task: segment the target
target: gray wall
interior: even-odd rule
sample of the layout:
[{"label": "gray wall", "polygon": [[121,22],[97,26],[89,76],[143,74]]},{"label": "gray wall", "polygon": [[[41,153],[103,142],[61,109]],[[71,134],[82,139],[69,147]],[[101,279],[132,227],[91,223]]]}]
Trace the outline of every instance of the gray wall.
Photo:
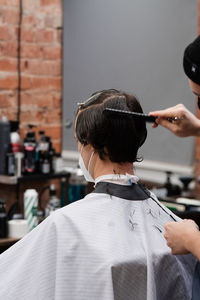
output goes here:
[{"label": "gray wall", "polygon": [[[63,73],[64,77],[63,104],[63,124],[66,120],[73,122],[76,109],[76,103],[83,101],[92,93],[97,90],[112,88],[120,89],[133,93],[138,97],[145,112],[165,108],[183,102],[190,110],[195,111],[195,99],[190,90],[182,68],[182,57],[185,46],[196,37],[197,29],[197,0],[64,0],[64,60]],[[148,124],[148,137],[145,145],[141,148],[140,153],[146,159],[167,162],[189,166],[193,161],[193,138],[180,139],[174,136],[164,128],[153,129]],[[73,138],[73,125],[70,129],[63,128],[63,150],[76,150],[76,144]]]}]

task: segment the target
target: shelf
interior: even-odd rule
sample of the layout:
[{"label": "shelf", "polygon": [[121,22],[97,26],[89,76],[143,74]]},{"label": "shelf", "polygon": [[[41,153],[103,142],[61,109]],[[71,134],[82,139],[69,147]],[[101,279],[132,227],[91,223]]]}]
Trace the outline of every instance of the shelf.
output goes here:
[{"label": "shelf", "polygon": [[0,246],[8,246],[13,244],[20,240],[19,238],[0,238]]},{"label": "shelf", "polygon": [[[180,200],[176,201],[176,199],[168,198],[170,197],[162,198],[158,197],[158,200],[165,203],[166,206],[167,202],[170,206],[170,204],[175,205],[178,207],[179,205],[182,211],[182,207],[186,208],[185,209],[185,211],[189,211],[192,208],[196,208],[196,210],[198,210],[200,206],[200,201],[198,200],[193,199],[177,198]],[[198,212],[200,213],[199,210]]]},{"label": "shelf", "polygon": [[17,176],[12,176],[0,175],[0,183],[3,184],[13,185],[17,184]]},{"label": "shelf", "polygon": [[60,173],[42,174],[33,174],[21,176],[22,177],[12,176],[0,175],[0,183],[2,184],[15,185],[18,183],[26,182],[31,181],[35,181],[46,180],[50,179],[63,178],[63,177],[67,178],[71,175],[70,174],[69,172],[60,172]]},{"label": "shelf", "polygon": [[18,181],[19,183],[31,181],[46,180],[50,179],[63,178],[63,177],[67,178],[71,175],[70,174],[69,172],[59,172],[61,173],[57,173],[45,174],[46,175],[42,174],[34,174],[23,176],[18,178]]}]

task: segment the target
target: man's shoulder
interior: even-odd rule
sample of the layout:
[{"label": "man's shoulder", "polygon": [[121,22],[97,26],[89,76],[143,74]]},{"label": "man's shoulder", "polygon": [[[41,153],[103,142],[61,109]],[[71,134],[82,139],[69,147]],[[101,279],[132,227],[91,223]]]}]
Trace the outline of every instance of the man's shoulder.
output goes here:
[{"label": "man's shoulder", "polygon": [[61,221],[61,219],[65,220],[65,222],[72,220],[80,220],[81,217],[88,217],[96,212],[101,208],[102,210],[105,205],[105,201],[107,201],[107,197],[106,197],[102,195],[98,195],[94,193],[90,193],[83,198],[65,206],[52,213],[51,218],[51,222],[56,222]]}]

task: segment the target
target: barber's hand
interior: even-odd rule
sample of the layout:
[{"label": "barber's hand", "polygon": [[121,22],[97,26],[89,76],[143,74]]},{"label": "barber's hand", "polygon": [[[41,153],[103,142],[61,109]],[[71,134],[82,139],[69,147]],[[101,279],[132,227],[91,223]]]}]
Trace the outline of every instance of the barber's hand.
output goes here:
[{"label": "barber's hand", "polygon": [[193,114],[182,104],[178,104],[177,106],[171,107],[170,108],[158,111],[150,112],[149,115],[156,117],[156,120],[152,127],[155,128],[159,125],[160,125],[168,129],[177,136],[181,137],[196,136],[200,136],[200,120]]},{"label": "barber's hand", "polygon": [[165,224],[165,232],[164,236],[167,242],[167,245],[171,248],[172,254],[186,254],[190,252],[193,252],[193,241],[198,238],[200,238],[200,235],[198,225],[192,220],[188,220],[186,219],[180,222],[169,222]]}]

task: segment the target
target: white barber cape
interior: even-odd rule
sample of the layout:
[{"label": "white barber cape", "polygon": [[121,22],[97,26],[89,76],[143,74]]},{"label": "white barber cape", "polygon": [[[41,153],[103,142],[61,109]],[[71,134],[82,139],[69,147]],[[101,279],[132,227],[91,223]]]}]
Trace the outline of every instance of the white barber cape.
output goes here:
[{"label": "white barber cape", "polygon": [[192,279],[196,263],[196,259],[191,255],[172,256],[163,236],[164,230],[164,225],[167,221],[180,220],[175,215],[159,203],[155,197],[138,184],[134,183],[128,186],[105,182],[99,182],[96,186],[95,191],[84,198],[55,212],[20,241],[10,248],[0,256],[0,300],[9,300],[104,300],[191,300],[192,288]]}]

